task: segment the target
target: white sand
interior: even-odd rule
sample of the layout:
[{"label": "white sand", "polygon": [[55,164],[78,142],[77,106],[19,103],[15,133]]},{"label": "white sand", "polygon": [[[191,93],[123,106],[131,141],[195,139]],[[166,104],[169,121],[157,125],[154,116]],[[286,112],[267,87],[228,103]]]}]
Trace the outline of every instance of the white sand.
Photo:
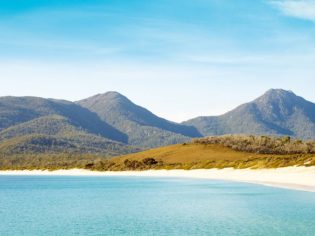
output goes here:
[{"label": "white sand", "polygon": [[315,167],[286,167],[286,168],[254,170],[250,169],[244,169],[238,170],[230,168],[224,169],[217,169],[183,170],[160,170],[138,171],[112,172],[101,172],[77,169],[68,170],[46,171],[35,170],[33,171],[0,171],[0,175],[41,175],[64,176],[132,176],[155,177],[177,177],[194,178],[218,180],[225,180],[230,181],[243,182],[266,185],[276,187],[315,192]]}]

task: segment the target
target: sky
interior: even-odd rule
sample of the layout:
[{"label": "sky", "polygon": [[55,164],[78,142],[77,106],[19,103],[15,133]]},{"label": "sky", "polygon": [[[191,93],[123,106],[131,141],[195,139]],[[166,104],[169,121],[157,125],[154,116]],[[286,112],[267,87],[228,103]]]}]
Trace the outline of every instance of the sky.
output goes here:
[{"label": "sky", "polygon": [[36,96],[76,101],[93,95],[110,91],[118,91],[136,103],[147,108],[159,116],[175,121],[181,121],[203,115],[220,115],[245,102],[251,101],[271,88],[281,88],[293,91],[297,94],[315,103],[315,0],[146,0],[0,0],[0,96]]}]

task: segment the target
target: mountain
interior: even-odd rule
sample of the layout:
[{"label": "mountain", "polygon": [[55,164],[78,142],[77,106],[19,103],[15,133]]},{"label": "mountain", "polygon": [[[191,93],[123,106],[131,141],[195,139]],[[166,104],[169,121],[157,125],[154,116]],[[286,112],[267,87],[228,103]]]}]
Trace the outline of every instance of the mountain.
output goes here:
[{"label": "mountain", "polygon": [[88,153],[101,154],[106,156],[110,156],[133,152],[139,150],[138,148],[133,148],[126,145],[127,140],[127,136],[102,120],[94,113],[74,103],[66,101],[31,97],[2,97],[0,100],[0,153],[8,155],[38,153],[38,154],[47,153]]},{"label": "mountain", "polygon": [[74,103],[66,101],[33,97],[2,97],[0,100],[0,132],[6,128],[32,120],[40,117],[54,115],[59,115],[66,118],[71,122],[73,126],[81,128],[92,134],[97,135],[120,142],[127,143],[127,136],[102,120],[94,113]]},{"label": "mountain", "polygon": [[182,123],[196,127],[200,133],[205,136],[215,135],[232,134],[281,135],[286,135],[304,139],[315,139],[315,104],[304,99],[294,94],[293,92],[280,89],[271,89],[265,93],[265,94],[251,102],[244,104],[229,112],[220,116],[198,117]]},{"label": "mountain", "polygon": [[103,120],[128,136],[128,143],[135,146],[146,147],[154,147],[177,143],[184,142],[194,137],[200,137],[201,135],[195,127],[175,123],[159,117],[155,115],[146,109],[135,104],[124,96],[116,92],[107,92],[107,93],[94,96],[77,102],[77,104],[94,112]]}]

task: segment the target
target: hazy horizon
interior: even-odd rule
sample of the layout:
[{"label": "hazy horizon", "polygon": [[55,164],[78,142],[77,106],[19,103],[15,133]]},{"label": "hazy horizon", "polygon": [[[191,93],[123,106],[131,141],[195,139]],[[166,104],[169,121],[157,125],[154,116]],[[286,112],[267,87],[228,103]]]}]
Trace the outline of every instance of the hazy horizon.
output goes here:
[{"label": "hazy horizon", "polygon": [[109,1],[91,0],[87,1],[35,0],[26,1],[13,0],[0,3],[0,79],[1,85],[0,96],[36,96],[76,101],[100,93],[111,91],[118,91],[137,104],[147,108],[159,116],[175,121],[181,121],[202,115],[220,115],[243,103],[250,101],[261,95],[270,88],[279,88],[290,90],[310,101],[315,101],[314,86],[315,62],[315,2],[308,0],[285,0],[231,1],[177,0],[170,2],[165,0],[149,1],[142,0],[128,1]]}]

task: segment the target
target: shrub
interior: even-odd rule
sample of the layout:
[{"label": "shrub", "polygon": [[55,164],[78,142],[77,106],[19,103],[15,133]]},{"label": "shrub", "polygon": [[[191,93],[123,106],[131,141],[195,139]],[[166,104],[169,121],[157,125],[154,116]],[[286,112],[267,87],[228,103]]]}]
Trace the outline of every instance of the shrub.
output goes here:
[{"label": "shrub", "polygon": [[146,165],[150,166],[158,164],[158,160],[157,162],[154,158],[146,158],[141,161]]},{"label": "shrub", "polygon": [[254,153],[265,154],[315,154],[315,142],[313,141],[304,142],[301,140],[296,140],[292,141],[290,137],[275,137],[257,136],[227,135],[222,136],[212,136],[204,138],[194,140],[194,143],[201,144],[219,144],[237,151],[241,151]]},{"label": "shrub", "polygon": [[124,162],[125,167],[128,169],[133,170],[142,169],[143,165],[144,164],[136,160],[132,160],[126,159]]}]

